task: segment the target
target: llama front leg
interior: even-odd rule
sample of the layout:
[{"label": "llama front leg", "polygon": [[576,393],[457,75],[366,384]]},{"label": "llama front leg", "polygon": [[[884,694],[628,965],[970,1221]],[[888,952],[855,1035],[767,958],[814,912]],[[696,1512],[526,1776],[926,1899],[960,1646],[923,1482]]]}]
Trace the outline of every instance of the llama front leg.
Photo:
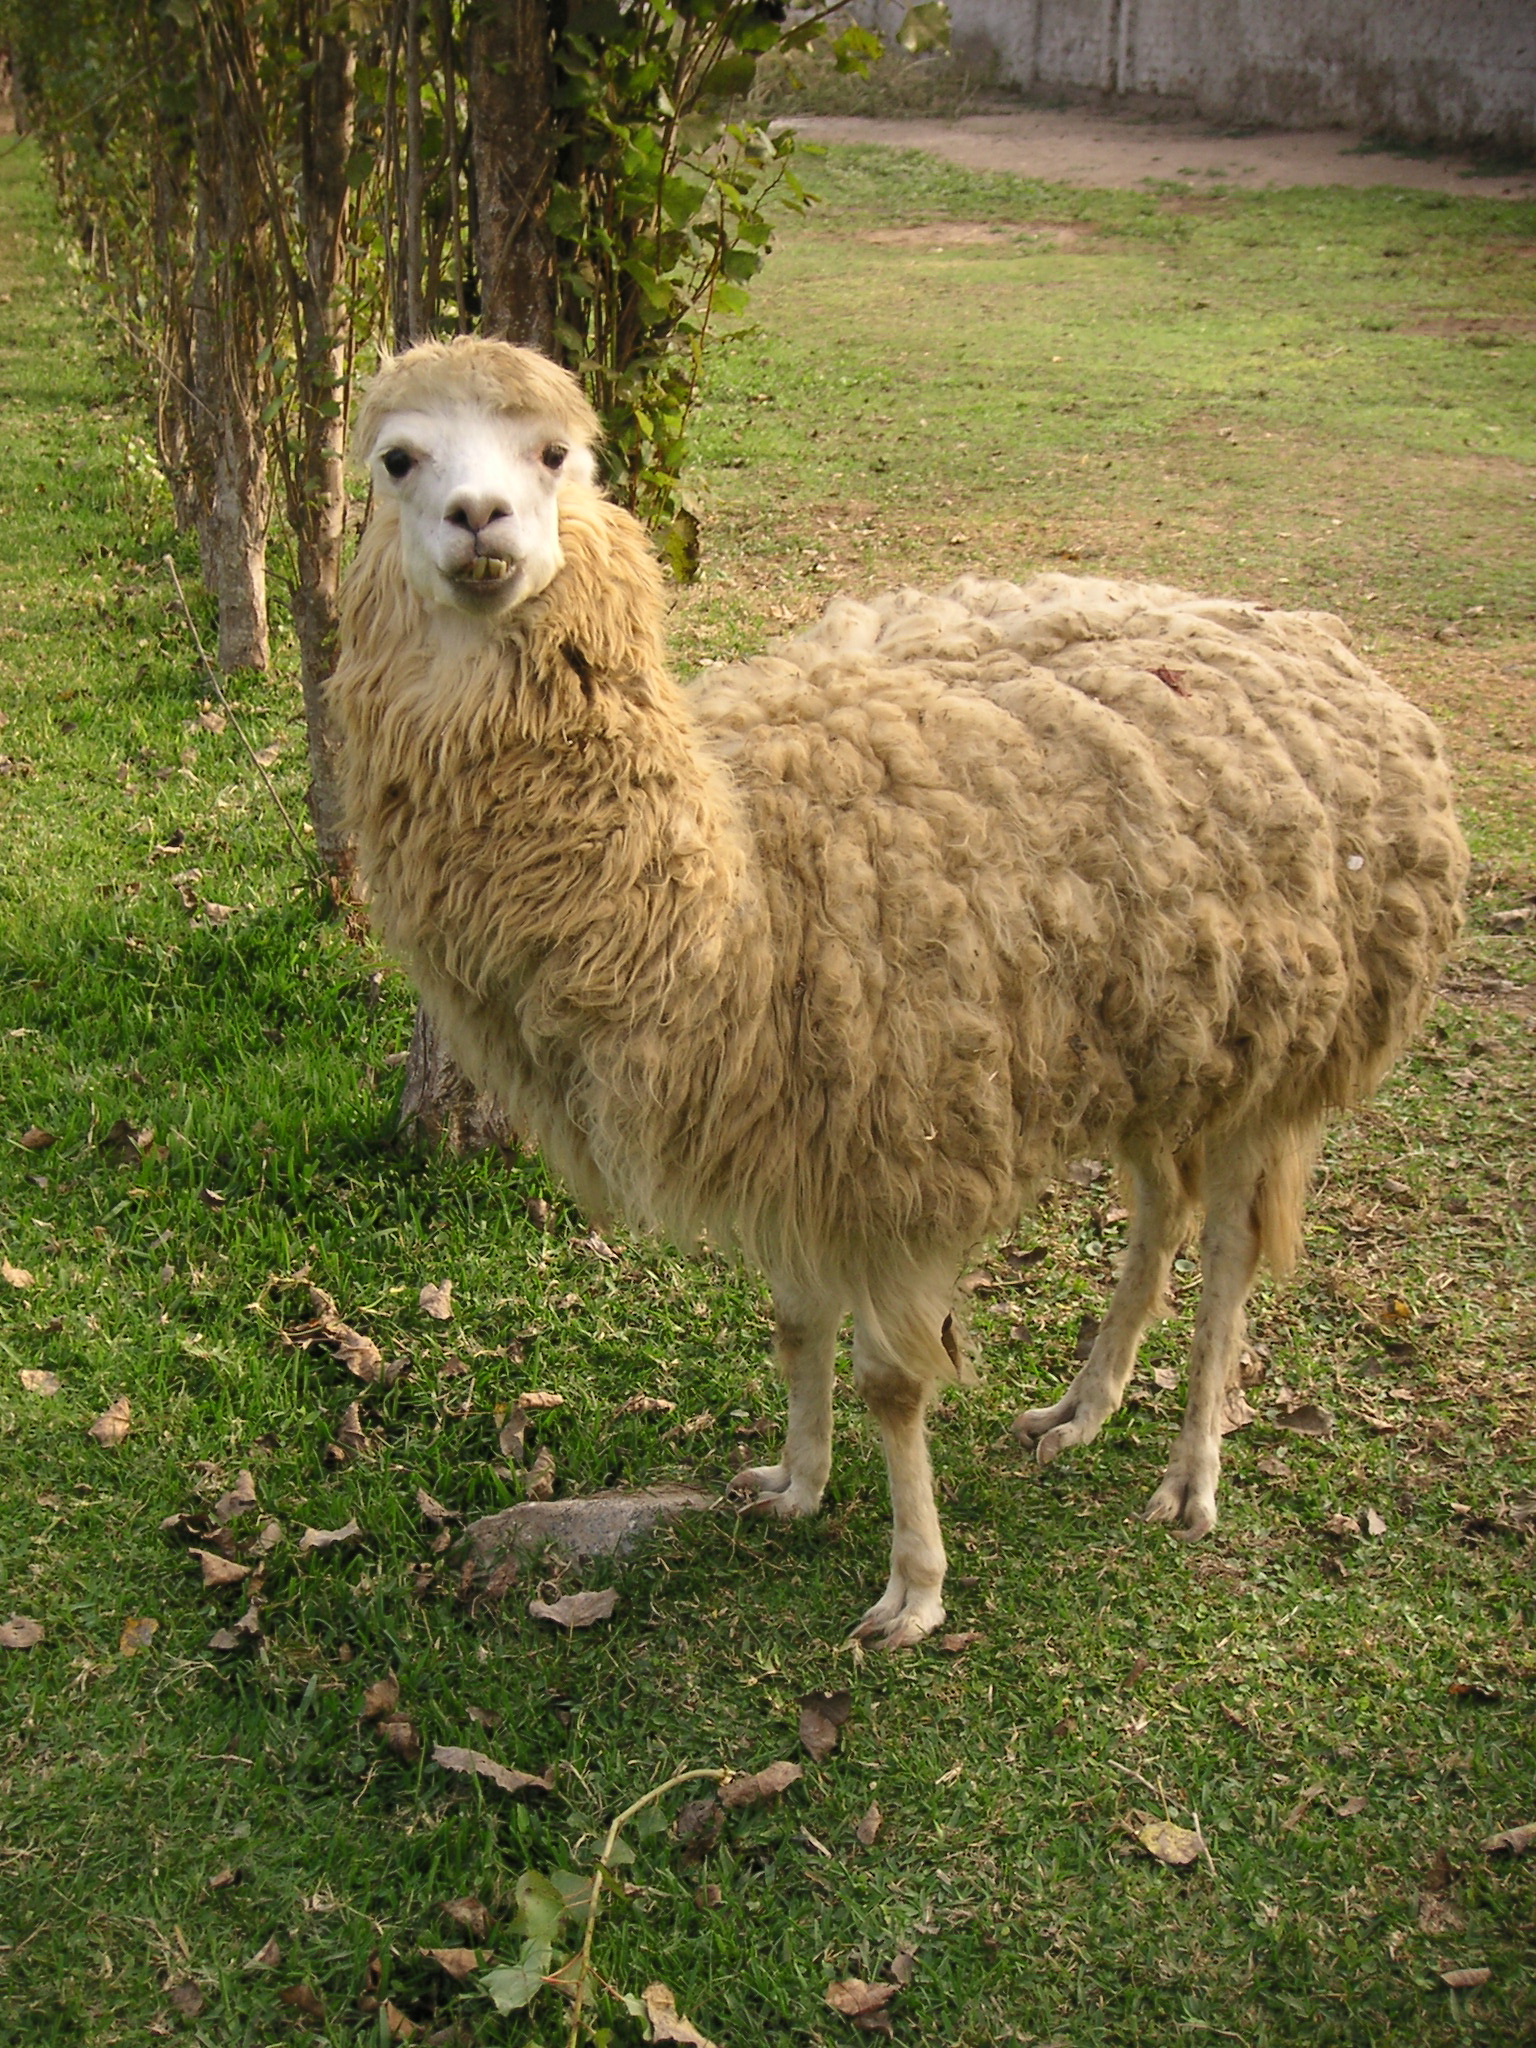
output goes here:
[{"label": "llama front leg", "polygon": [[836,1338],[843,1314],[843,1302],[829,1297],[814,1299],[776,1283],[773,1289],[775,1320],[775,1352],[788,1388],[788,1418],[783,1456],[776,1465],[742,1470],[732,1480],[732,1491],[756,1494],[755,1507],[787,1519],[816,1513],[830,1471]]},{"label": "llama front leg", "polygon": [[1260,1249],[1256,1199],[1260,1167],[1247,1147],[1234,1145],[1211,1161],[1207,1214],[1201,1241],[1202,1286],[1191,1346],[1186,1410],[1164,1477],[1147,1506],[1148,1521],[1181,1525],[1191,1539],[1206,1535],[1217,1521],[1216,1497],[1220,1460],[1220,1421],[1225,1392],[1236,1373],[1245,1327],[1244,1307],[1256,1273]]},{"label": "llama front leg", "polygon": [[1013,1433],[1025,1442],[1036,1441],[1036,1461],[1043,1467],[1066,1449],[1091,1442],[1122,1401],[1133,1370],[1142,1333],[1163,1298],[1170,1266],[1188,1227],[1192,1199],[1184,1176],[1171,1154],[1160,1153],[1129,1159],[1133,1215],[1121,1274],[1089,1357],[1063,1396],[1053,1405],[1023,1412],[1014,1419]]},{"label": "llama front leg", "polygon": [[941,1593],[947,1564],[935,1498],[925,1425],[926,1406],[935,1380],[953,1371],[954,1361],[946,1342],[949,1324],[941,1296],[904,1303],[893,1313],[882,1303],[878,1313],[856,1317],[853,1357],[855,1381],[880,1429],[887,1470],[893,1521],[890,1573],[884,1596],[863,1615],[853,1633],[859,1637],[882,1635],[886,1648],[906,1648],[941,1626],[946,1616]]}]

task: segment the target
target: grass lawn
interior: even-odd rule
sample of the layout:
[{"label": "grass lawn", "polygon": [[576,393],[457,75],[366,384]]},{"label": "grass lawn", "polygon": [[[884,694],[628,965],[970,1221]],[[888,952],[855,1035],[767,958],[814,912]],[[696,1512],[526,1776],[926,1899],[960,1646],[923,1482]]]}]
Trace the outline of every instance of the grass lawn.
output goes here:
[{"label": "grass lawn", "polygon": [[[1470,930],[1421,1047],[1330,1145],[1299,1279],[1255,1298],[1258,1421],[1228,1439],[1221,1529],[1197,1547],[1139,1523],[1179,1412],[1175,1377],[1197,1277],[1187,1259],[1128,1406],[1095,1445],[1036,1475],[1006,1423],[1069,1376],[1079,1323],[1103,1303],[1124,1227],[1110,1184],[1084,1171],[977,1269],[985,1385],[948,1396],[933,1425],[960,1651],[861,1655],[842,1636],[883,1580],[888,1505],[875,1435],[849,1398],[825,1516],[796,1529],[701,1516],[622,1564],[524,1570],[500,1602],[466,1604],[417,1491],[468,1517],[519,1497],[497,1433],[520,1393],[563,1395],[529,1425],[563,1492],[675,1478],[720,1487],[778,1426],[762,1288],[724,1264],[591,1235],[541,1169],[402,1154],[390,1136],[411,995],[363,936],[320,912],[231,728],[219,726],[156,565],[172,540],[144,453],[144,405],[71,277],[31,150],[0,157],[0,754],[0,1609],[43,1624],[35,1647],[0,1650],[0,2043],[36,2043],[563,2042],[567,2009],[554,1991],[509,2017],[422,1951],[474,1944],[480,1965],[515,1963],[549,1896],[522,1873],[591,1870],[601,1823],[673,1772],[801,1759],[806,1776],[777,1802],[731,1815],[712,1849],[637,1827],[594,1952],[615,1995],[660,1981],[720,2048],[855,2040],[825,1987],[911,1959],[887,2016],[909,2043],[1517,2043],[1536,2038],[1536,1856],[1484,1853],[1483,1839],[1536,1817],[1533,1597],[1532,934],[1494,928],[1536,888],[1531,801],[1536,210],[1390,192],[1078,194],[871,151],[835,152],[811,173],[827,203],[785,234],[757,295],[758,330],[713,357],[695,475],[708,567],[674,609],[680,664],[760,646],[845,589],[1074,565],[1340,611],[1377,665],[1445,723],[1477,860]],[[304,752],[290,636],[272,677],[234,679],[236,711],[298,807]],[[369,1387],[282,1334],[308,1315],[304,1273],[407,1374]],[[260,1581],[208,1590],[166,1517],[204,1516],[247,1470],[258,1501],[228,1532]],[[614,1619],[570,1636],[529,1618],[529,1597],[613,1584]],[[848,1689],[840,1747],[818,1764],[796,1746],[799,1695]],[[443,1742],[555,1780],[530,1799],[430,1762]],[[1137,1846],[1142,1825],[1199,1818],[1210,1857],[1170,1869]],[[365,1690],[392,1672],[420,1754],[363,1717]],[[1276,1428],[1281,1388],[1328,1411],[1325,1439]],[[261,1642],[211,1649],[257,1584]],[[615,2044],[643,2038],[616,1995],[592,2008]],[[122,1396],[132,1431],[113,1448],[86,1429]],[[418,1290],[452,1280],[451,1319],[428,1316]],[[303,1550],[302,1535],[357,1522],[356,1541]],[[1380,1534],[1333,1533],[1370,1510]]]}]

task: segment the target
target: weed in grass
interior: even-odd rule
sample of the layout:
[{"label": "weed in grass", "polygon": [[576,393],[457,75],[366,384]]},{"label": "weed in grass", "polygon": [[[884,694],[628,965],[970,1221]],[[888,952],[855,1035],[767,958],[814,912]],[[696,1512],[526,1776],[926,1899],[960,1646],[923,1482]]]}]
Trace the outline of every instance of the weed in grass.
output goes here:
[{"label": "weed in grass", "polygon": [[[558,2002],[499,2019],[478,1977],[522,1955],[517,1888],[524,1871],[590,1873],[611,1817],[674,1772],[788,1761],[808,1693],[851,1695],[836,1746],[778,1800],[698,1833],[639,1835],[594,1941],[597,1970],[624,1993],[663,1980],[702,2032],[735,2045],[840,2038],[828,1984],[908,1979],[888,2008],[899,2038],[969,2048],[1001,2041],[1518,2042],[1536,2033],[1536,1859],[1478,1847],[1531,1812],[1531,934],[1493,924],[1530,894],[1530,210],[1371,192],[1191,199],[1072,193],[866,151],[826,157],[821,215],[786,239],[765,279],[758,333],[715,356],[702,425],[708,570],[672,621],[685,664],[760,645],[842,589],[1057,567],[1145,575],[1343,612],[1375,662],[1446,721],[1480,862],[1472,931],[1420,1048],[1328,1148],[1300,1281],[1255,1300],[1256,1421],[1228,1439],[1223,1528],[1194,1548],[1136,1521],[1166,1452],[1196,1275],[1185,1260],[1130,1404],[1092,1449],[1037,1476],[1006,1434],[1011,1414],[1063,1382],[1080,1321],[1100,1308],[1124,1234],[1107,1182],[1064,1183],[1016,1242],[985,1257],[972,1301],[988,1375],[934,1418],[960,1649],[861,1659],[840,1640],[886,1538],[878,1445],[849,1398],[826,1515],[802,1528],[696,1516],[629,1561],[525,1566],[498,1602],[461,1602],[451,1532],[520,1493],[504,1434],[523,1394],[526,1460],[548,1448],[562,1492],[657,1480],[720,1486],[778,1425],[762,1289],[726,1263],[591,1235],[540,1168],[399,1152],[391,1120],[411,995],[363,937],[318,910],[236,737],[198,716],[206,692],[156,566],[172,537],[125,453],[144,415],[70,285],[32,156],[0,160],[0,399],[8,431],[0,641],[6,847],[0,910],[0,1251],[33,1285],[0,1287],[0,1609],[40,1620],[42,1641],[0,1654],[0,2039],[72,2048],[169,2036],[223,2044],[377,2038],[391,2011],[489,2043],[555,2040]],[[290,641],[273,673],[227,686],[296,814],[304,755]],[[316,1315],[311,1283],[398,1374],[359,1379],[332,1342],[283,1341]],[[613,1618],[575,1633],[535,1622],[526,1604],[612,1586]],[[1135,1836],[1197,1816],[1211,1860],[1165,1868]],[[518,1794],[431,1762],[441,1744],[557,1785]],[[253,1578],[205,1588],[176,1516]],[[1272,1426],[1293,1401],[1329,1410],[1328,1439]],[[133,1427],[110,1449],[85,1431],[121,1395]],[[210,1650],[255,1604],[261,1640]],[[463,1983],[429,1953],[476,1948]],[[1486,1986],[1453,1991],[1441,1972],[1487,1967]],[[247,1472],[256,1507],[218,1520]],[[451,1279],[447,1318],[420,1300]]]}]

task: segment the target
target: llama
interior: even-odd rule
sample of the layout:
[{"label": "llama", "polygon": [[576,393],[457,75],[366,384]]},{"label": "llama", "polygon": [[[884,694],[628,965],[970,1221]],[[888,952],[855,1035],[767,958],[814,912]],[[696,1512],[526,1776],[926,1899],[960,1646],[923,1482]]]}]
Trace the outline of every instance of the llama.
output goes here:
[{"label": "llama", "polygon": [[942,1623],[945,1562],[923,1417],[937,1383],[967,1376],[955,1283],[979,1243],[1008,1229],[1067,1160],[1106,1150],[1119,1161],[1133,1209],[1125,1261],[1091,1355],[1059,1402],[1018,1418],[1042,1462],[1093,1439],[1120,1401],[1176,1251],[1202,1209],[1202,1287],[1189,1361],[1187,1409],[1148,1515],[1199,1536],[1215,1525],[1220,1412],[1260,1255],[1283,1272],[1295,1255],[1308,1170],[1326,1113],[1366,1097],[1421,1017],[1457,925],[1466,858],[1431,723],[1360,662],[1339,622],[1141,585],[1047,575],[1023,587],[966,577],[939,597],[902,589],[867,605],[840,598],[802,635],[680,688],[665,662],[660,573],[639,526],[593,486],[596,423],[574,380],[536,354],[464,338],[416,347],[384,366],[362,403],[355,445],[373,473],[374,512],[345,587],[333,700],[343,730],[346,794],[375,918],[470,1077],[504,1103],[593,1217],[733,1247],[767,1273],[789,1412],[782,1459],[737,1478],[767,1513],[812,1514],[829,1477],[835,1344],[851,1312],[853,1375],[884,1441],[893,1523],[889,1582],[856,1631],[905,1647]]}]

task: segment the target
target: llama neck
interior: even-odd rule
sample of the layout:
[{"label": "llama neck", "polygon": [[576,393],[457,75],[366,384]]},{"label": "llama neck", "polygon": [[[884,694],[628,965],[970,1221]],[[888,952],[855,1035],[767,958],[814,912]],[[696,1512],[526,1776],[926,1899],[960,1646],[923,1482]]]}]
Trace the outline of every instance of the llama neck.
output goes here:
[{"label": "llama neck", "polygon": [[749,841],[728,779],[703,747],[687,700],[664,665],[659,574],[635,522],[594,495],[580,495],[561,513],[565,566],[547,591],[512,613],[493,638],[439,630],[418,613],[392,646],[381,620],[379,577],[391,567],[398,605],[399,569],[382,534],[376,563],[361,553],[348,594],[358,632],[347,632],[335,688],[348,728],[351,807],[377,918],[386,941],[404,956],[434,1008],[449,1002],[514,1013],[534,1066],[557,1061],[604,1034],[667,1031],[698,1009],[736,1010],[731,970],[757,906]]}]

